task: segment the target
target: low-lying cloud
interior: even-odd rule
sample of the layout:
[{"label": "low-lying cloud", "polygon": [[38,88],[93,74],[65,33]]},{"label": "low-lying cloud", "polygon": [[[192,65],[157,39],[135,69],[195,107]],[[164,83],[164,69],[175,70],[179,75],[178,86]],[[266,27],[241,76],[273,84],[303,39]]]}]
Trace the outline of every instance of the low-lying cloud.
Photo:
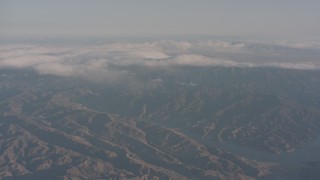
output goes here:
[{"label": "low-lying cloud", "polygon": [[40,74],[63,76],[80,77],[95,80],[114,81],[125,76],[129,76],[128,72],[113,67],[123,67],[135,65],[156,68],[160,68],[184,66],[213,66],[236,67],[274,67],[290,69],[313,70],[320,68],[320,43],[315,42],[309,43],[295,43],[279,42],[275,43],[257,42],[240,42],[218,41],[184,41],[162,40],[161,41],[143,42],[139,43],[135,42],[116,43],[112,42],[99,45],[80,45],[30,44],[0,45],[0,68],[34,69]]}]

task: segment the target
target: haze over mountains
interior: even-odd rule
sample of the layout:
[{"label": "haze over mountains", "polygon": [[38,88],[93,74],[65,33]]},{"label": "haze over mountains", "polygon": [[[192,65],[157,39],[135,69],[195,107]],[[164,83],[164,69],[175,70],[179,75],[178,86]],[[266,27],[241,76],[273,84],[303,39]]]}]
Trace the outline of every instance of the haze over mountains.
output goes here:
[{"label": "haze over mountains", "polygon": [[46,42],[29,43],[6,43],[0,45],[1,58],[0,67],[5,68],[33,68],[41,74],[48,74],[62,76],[82,76],[87,78],[92,77],[92,81],[103,76],[111,79],[115,76],[125,76],[126,72],[114,70],[114,66],[124,67],[134,65],[145,66],[151,68],[165,68],[173,66],[212,66],[235,67],[278,67],[290,69],[319,69],[320,42],[315,41],[311,42],[293,42],[243,41],[201,40],[197,39],[183,40],[170,40],[138,39],[127,41],[124,39],[113,39],[106,41],[98,39],[99,43],[95,42],[91,42],[81,43],[81,41],[74,39],[58,42],[44,43]]},{"label": "haze over mountains", "polygon": [[320,132],[320,43],[316,41],[308,42],[252,41],[231,41],[195,38],[185,39],[122,39],[113,39],[88,41],[76,39],[57,41],[15,42],[0,44],[0,179],[42,179],[48,177],[55,179],[249,179],[315,179],[320,178],[319,136]]}]

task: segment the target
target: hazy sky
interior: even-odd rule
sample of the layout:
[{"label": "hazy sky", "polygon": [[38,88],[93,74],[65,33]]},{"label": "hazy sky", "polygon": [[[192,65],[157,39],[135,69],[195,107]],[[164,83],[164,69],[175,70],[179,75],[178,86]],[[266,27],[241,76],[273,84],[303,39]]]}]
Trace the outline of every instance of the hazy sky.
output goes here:
[{"label": "hazy sky", "polygon": [[102,35],[199,35],[236,36],[290,37],[307,38],[320,37],[320,0],[314,0],[207,0],[93,0],[0,0],[0,36],[9,35],[93,35],[97,36]]}]

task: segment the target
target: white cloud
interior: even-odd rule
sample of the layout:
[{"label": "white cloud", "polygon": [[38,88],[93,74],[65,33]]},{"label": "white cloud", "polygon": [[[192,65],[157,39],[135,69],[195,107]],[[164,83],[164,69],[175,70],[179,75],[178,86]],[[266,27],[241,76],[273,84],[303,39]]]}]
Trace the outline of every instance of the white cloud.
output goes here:
[{"label": "white cloud", "polygon": [[52,56],[42,55],[41,54],[37,55],[33,54],[34,55],[30,55],[26,54],[28,55],[15,56],[11,57],[7,57],[0,60],[0,67],[4,67],[23,68],[32,67],[39,64],[53,63],[52,62],[60,61],[60,59],[56,57]]},{"label": "white cloud", "polygon": [[193,44],[191,42],[181,41],[165,40],[161,41],[156,44],[156,46],[166,50],[187,50],[193,47]]},{"label": "white cloud", "polygon": [[44,64],[39,64],[34,66],[34,70],[35,69],[41,74],[53,75],[66,76],[72,76],[74,74],[73,67],[71,66],[67,66],[62,64],[56,63],[46,63]]},{"label": "white cloud", "polygon": [[206,41],[198,42],[197,46],[199,46],[203,48],[209,48],[217,50],[230,51],[236,51],[243,50],[246,46],[246,44],[244,43],[235,42],[221,41],[214,41],[208,40],[210,41]]},{"label": "white cloud", "polygon": [[176,58],[172,60],[172,64],[180,65],[197,66],[236,66],[239,64],[237,63],[229,60],[215,59],[210,58],[200,55],[192,54],[189,54],[185,55],[180,55],[176,57]]},{"label": "white cloud", "polygon": [[[318,47],[316,42],[311,43],[305,42],[289,44],[282,42],[275,43],[255,42],[249,42],[210,41],[183,41],[163,40],[161,41],[141,42],[109,43],[98,45],[39,45],[31,44],[9,45],[0,45],[0,68],[33,68],[41,74],[46,74],[62,76],[70,76],[81,77],[89,79],[97,79],[105,81],[111,81],[127,76],[127,72],[114,69],[112,65],[124,66],[139,65],[150,67],[189,66],[225,66],[254,67],[263,66],[293,69],[300,69],[311,70],[320,68],[320,64],[319,60],[320,52],[311,55],[304,53],[311,57],[307,62],[299,61],[291,61],[289,57],[291,52],[295,52],[293,48],[301,48],[302,51],[306,49]],[[274,52],[278,46],[285,46],[291,50],[287,53],[280,53],[275,59]],[[245,57],[251,58],[250,61],[239,60],[240,53],[247,53]],[[264,56],[272,60],[263,61],[255,59],[261,55],[262,51]],[[248,54],[249,50],[251,54]]]},{"label": "white cloud", "polygon": [[288,69],[292,69],[307,70],[312,70],[319,69],[320,67],[313,63],[307,62],[303,63],[273,63],[265,64],[265,66],[275,67]]},{"label": "white cloud", "polygon": [[153,49],[140,49],[142,50],[137,49],[139,50],[128,51],[129,55],[131,55],[136,56],[140,58],[153,59],[165,59],[170,57],[170,56],[163,52],[159,50]]}]

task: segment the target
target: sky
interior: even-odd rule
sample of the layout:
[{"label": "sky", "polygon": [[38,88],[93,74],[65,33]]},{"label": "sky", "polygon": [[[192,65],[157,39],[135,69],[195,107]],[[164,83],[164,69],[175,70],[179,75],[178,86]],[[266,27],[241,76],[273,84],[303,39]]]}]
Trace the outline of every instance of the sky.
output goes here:
[{"label": "sky", "polygon": [[0,36],[54,36],[58,35],[67,36],[126,36],[173,35],[202,35],[225,36],[268,37],[295,38],[310,39],[320,37],[320,0],[314,0],[200,0],[99,0],[30,0],[26,1],[20,0],[0,0]]}]

